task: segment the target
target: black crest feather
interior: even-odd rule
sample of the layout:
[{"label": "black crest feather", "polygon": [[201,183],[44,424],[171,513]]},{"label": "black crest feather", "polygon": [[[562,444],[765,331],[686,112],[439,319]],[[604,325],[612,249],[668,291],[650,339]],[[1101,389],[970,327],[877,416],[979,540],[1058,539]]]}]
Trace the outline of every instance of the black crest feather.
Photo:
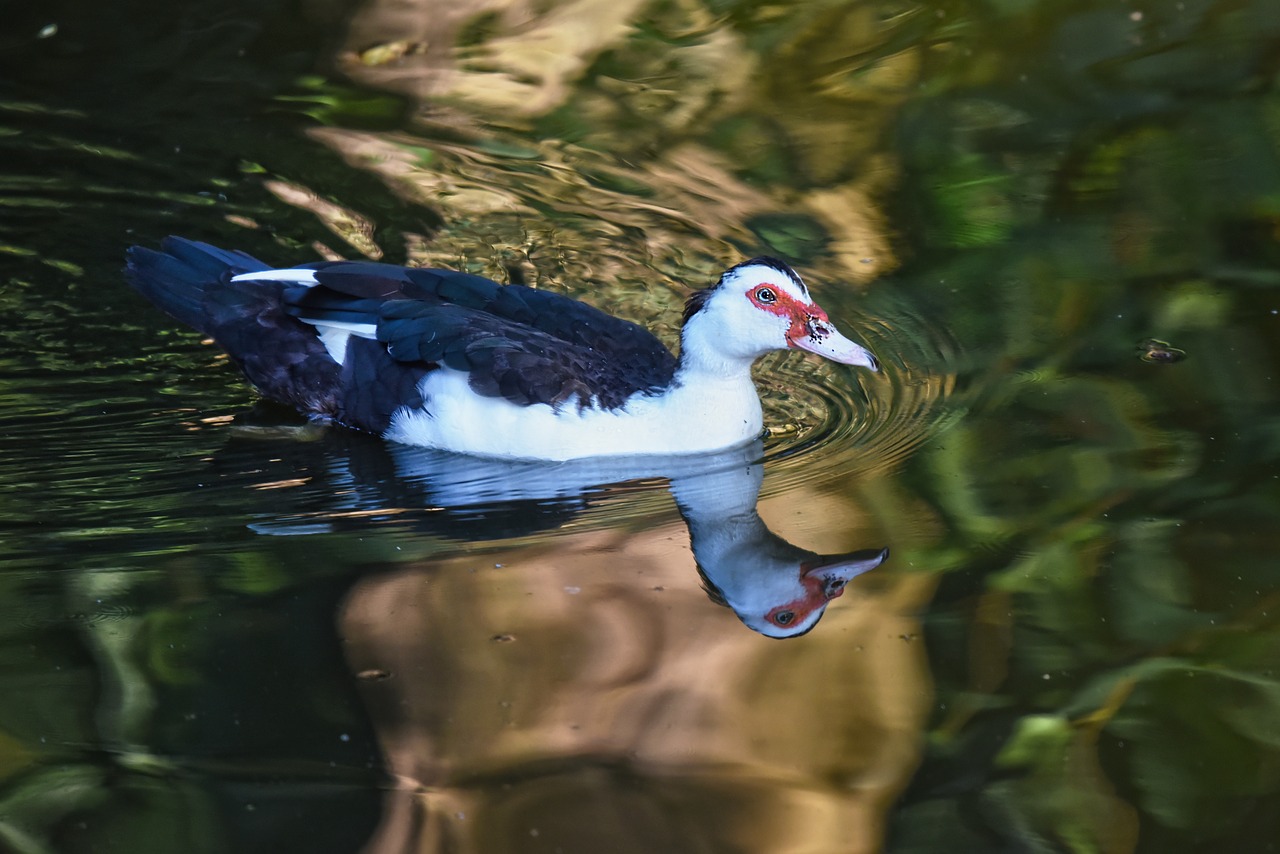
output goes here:
[{"label": "black crest feather", "polygon": [[687,324],[691,318],[701,310],[712,295],[739,271],[750,266],[763,266],[771,268],[783,275],[806,295],[808,291],[800,277],[787,263],[770,256],[758,256],[733,266],[725,271],[715,285],[693,292],[685,302],[682,321]]}]

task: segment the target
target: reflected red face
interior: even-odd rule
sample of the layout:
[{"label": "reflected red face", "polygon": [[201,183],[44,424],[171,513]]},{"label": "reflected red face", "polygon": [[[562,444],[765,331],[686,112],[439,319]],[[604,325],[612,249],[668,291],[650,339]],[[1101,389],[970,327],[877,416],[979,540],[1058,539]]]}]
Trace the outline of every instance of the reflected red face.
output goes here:
[{"label": "reflected red face", "polygon": [[841,596],[845,590],[846,580],[838,577],[825,578],[816,574],[810,574],[807,566],[801,565],[800,580],[805,592],[800,598],[777,606],[765,614],[765,620],[778,627],[785,628],[804,622],[814,612],[825,607],[828,602]]}]

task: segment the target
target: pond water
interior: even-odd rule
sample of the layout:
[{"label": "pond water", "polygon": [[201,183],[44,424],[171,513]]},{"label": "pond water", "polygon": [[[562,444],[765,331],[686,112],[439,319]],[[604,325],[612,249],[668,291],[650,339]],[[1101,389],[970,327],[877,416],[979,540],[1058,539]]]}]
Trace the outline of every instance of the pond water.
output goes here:
[{"label": "pond water", "polygon": [[[0,38],[0,476],[0,851],[647,852],[1268,851],[1280,848],[1280,347],[1280,1],[974,3],[575,0],[139,2],[12,9]],[[837,324],[878,354],[881,375],[779,353],[757,366],[768,432],[758,445],[679,464],[500,464],[403,447],[311,423],[258,399],[222,354],[133,294],[120,273],[127,245],[154,245],[169,233],[242,249],[277,265],[341,257],[449,267],[578,296],[675,340],[683,298],[744,257],[768,252],[793,262]],[[786,632],[762,616],[802,600]]]}]

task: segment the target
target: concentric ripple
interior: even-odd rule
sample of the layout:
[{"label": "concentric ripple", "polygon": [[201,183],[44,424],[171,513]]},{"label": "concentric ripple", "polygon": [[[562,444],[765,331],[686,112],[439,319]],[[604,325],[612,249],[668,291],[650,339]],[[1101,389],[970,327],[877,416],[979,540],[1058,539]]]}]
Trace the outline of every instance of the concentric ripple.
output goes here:
[{"label": "concentric ripple", "polygon": [[955,416],[955,409],[947,403],[956,379],[948,366],[954,362],[955,343],[943,328],[893,298],[885,296],[874,317],[865,317],[861,325],[846,324],[852,337],[865,343],[881,360],[881,371],[875,374],[813,358],[799,359],[781,353],[763,359],[757,376],[771,436],[767,443],[766,461],[770,464],[766,488],[772,493],[784,492],[800,481],[835,481],[894,469]]}]

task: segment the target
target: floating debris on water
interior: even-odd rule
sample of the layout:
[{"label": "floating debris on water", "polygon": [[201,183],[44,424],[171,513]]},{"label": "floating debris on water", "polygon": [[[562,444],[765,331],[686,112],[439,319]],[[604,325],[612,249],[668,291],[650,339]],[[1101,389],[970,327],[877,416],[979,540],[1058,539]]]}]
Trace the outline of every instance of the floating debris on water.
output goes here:
[{"label": "floating debris on water", "polygon": [[1149,338],[1139,343],[1137,348],[1143,361],[1161,364],[1171,364],[1184,360],[1187,355],[1185,351],[1171,346],[1168,342],[1153,338]]}]

